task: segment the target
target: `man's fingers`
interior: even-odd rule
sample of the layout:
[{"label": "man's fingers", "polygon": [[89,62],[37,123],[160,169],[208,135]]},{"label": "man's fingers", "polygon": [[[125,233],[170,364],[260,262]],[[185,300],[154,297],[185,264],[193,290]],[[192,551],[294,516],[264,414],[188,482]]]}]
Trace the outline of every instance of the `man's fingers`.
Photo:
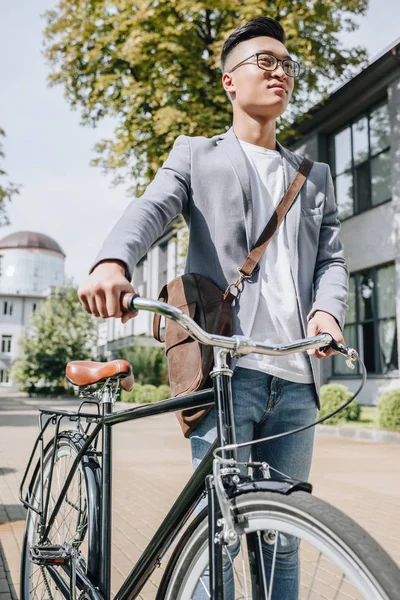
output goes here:
[{"label": "man's fingers", "polygon": [[108,311],[107,313],[106,295],[104,291],[103,290],[99,290],[96,295],[95,298],[97,309],[99,313],[102,318],[108,318],[109,316]]},{"label": "man's fingers", "polygon": [[105,296],[107,311],[109,317],[121,317],[122,313],[120,299],[121,295],[121,291],[117,288],[111,288],[106,290],[106,296]]},{"label": "man's fingers", "polygon": [[86,312],[91,313],[90,307],[88,301],[86,297],[86,295],[78,293],[79,299]]},{"label": "man's fingers", "polygon": [[88,302],[90,310],[89,312],[93,315],[97,317],[100,317],[100,315],[99,311],[97,307],[95,296],[92,296],[88,297]]}]

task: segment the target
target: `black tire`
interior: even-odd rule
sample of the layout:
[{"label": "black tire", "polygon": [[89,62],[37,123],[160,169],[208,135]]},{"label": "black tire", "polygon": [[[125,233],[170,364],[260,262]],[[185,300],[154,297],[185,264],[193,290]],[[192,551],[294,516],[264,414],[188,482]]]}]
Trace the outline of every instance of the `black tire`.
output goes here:
[{"label": "black tire", "polygon": [[[240,525],[237,520],[235,527],[239,535],[244,536],[259,531],[280,531],[288,533],[298,532],[297,537],[302,540],[301,553],[308,550],[308,546],[321,553],[321,547],[326,547],[329,551],[328,555],[334,569],[339,565],[345,575],[344,585],[340,584],[335,598],[353,598],[369,600],[398,600],[400,596],[400,570],[394,562],[375,540],[358,525],[343,513],[327,503],[304,492],[295,492],[287,496],[269,492],[256,492],[238,496],[234,502],[236,518],[240,515]],[[202,514],[183,536],[168,564],[156,600],[191,600],[200,578],[198,576],[208,564],[208,523],[204,510]],[[331,598],[324,593],[326,584],[320,577],[313,579],[306,590],[312,588],[310,598]],[[252,595],[250,584],[250,595],[242,595],[236,590],[235,598],[250,598],[260,600],[260,596]],[[356,592],[349,593],[350,586]],[[318,587],[314,596],[314,585]],[[325,562],[322,577],[326,571]],[[337,561],[332,559],[331,552]]]},{"label": "black tire", "polygon": [[[100,467],[96,456],[92,454],[85,454],[80,462],[69,487],[67,496],[60,508],[59,515],[55,521],[44,543],[53,544],[69,543],[78,551],[77,567],[96,585],[98,581],[99,558],[98,545],[100,528],[99,517],[100,495]],[[59,600],[64,598],[46,569],[31,563],[29,556],[31,546],[38,542],[37,526],[40,516],[34,511],[28,508],[22,550],[21,567],[20,600],[33,600],[40,598]],[[54,500],[60,492],[73,461],[88,437],[80,433],[64,431],[58,435],[51,489],[52,498],[47,516],[49,518]],[[41,491],[41,471],[38,463],[30,485],[27,500],[34,506],[39,506]],[[50,468],[54,445],[54,438],[45,449],[43,461],[44,487],[48,489]],[[69,582],[69,567],[54,567],[63,581]],[[75,489],[79,495],[77,503],[75,496]]]}]

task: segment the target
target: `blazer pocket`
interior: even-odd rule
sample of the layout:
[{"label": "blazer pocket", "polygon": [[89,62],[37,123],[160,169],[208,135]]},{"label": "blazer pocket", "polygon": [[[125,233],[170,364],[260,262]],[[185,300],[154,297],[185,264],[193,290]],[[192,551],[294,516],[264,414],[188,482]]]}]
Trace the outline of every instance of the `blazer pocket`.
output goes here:
[{"label": "blazer pocket", "polygon": [[301,208],[301,216],[303,217],[307,217],[318,216],[322,215],[322,207],[305,207]]}]

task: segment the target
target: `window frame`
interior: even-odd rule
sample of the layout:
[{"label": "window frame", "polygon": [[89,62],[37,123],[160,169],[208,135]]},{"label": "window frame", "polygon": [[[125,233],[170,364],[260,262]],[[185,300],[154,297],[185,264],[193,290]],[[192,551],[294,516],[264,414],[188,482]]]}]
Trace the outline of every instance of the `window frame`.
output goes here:
[{"label": "window frame", "polygon": [[[12,343],[12,335],[5,334],[1,336],[1,353],[4,354],[9,354],[11,353]],[[4,349],[2,349],[6,347],[6,343],[9,349],[8,350]]]},{"label": "window frame", "polygon": [[0,369],[0,385],[11,385],[11,381],[10,372],[8,369]]},{"label": "window frame", "polygon": [[[355,320],[345,322],[344,329],[344,335],[346,327],[355,327],[356,348],[359,352],[364,363],[364,349],[361,345],[361,327],[367,323],[373,323],[374,346],[373,350],[374,362],[374,371],[368,371],[368,378],[398,378],[400,373],[400,365],[398,364],[396,369],[385,373],[376,369],[380,367],[380,353],[379,330],[380,323],[394,319],[396,324],[396,335],[398,332],[398,325],[396,311],[393,316],[379,317],[378,272],[378,270],[393,267],[396,274],[396,267],[395,262],[391,261],[376,266],[363,269],[350,274],[350,278],[354,276],[355,282]],[[361,306],[359,290],[360,288],[360,278],[366,273],[370,273],[373,284],[373,289],[372,296],[374,315],[371,319],[361,319]],[[344,373],[337,372],[336,367],[337,362],[340,358],[334,359],[332,369],[332,377],[339,378],[348,378],[353,379],[361,376],[358,363],[355,364],[355,370]],[[397,343],[399,343],[399,339],[397,335]]]},{"label": "window frame", "polygon": [[[347,216],[338,215],[341,222],[363,213],[391,201],[392,195],[387,199],[377,204],[373,204],[372,199],[372,162],[381,155],[386,153],[390,153],[391,147],[390,140],[388,145],[373,154],[371,152],[371,115],[382,106],[388,106],[388,99],[386,97],[349,121],[339,129],[335,131],[328,136],[328,160],[332,175],[335,192],[335,196],[337,199],[337,188],[336,179],[341,176],[347,175],[351,174],[353,194],[352,203],[352,214]],[[339,173],[336,172],[336,160],[335,137],[350,127],[350,138],[351,166],[347,169],[343,170]],[[368,154],[368,159],[356,164],[354,154],[354,139],[353,128],[355,124],[363,118],[367,118]],[[361,209],[359,207],[360,200],[357,195],[356,188],[356,177],[357,169],[367,164],[368,174],[368,198],[366,207]]]}]

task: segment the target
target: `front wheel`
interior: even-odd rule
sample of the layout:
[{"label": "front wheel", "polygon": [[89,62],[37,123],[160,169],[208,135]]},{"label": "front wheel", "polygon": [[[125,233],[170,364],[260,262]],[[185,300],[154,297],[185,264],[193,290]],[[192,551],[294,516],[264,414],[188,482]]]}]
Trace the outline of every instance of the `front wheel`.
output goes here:
[{"label": "front wheel", "polygon": [[[304,492],[295,492],[288,496],[269,492],[256,492],[239,496],[234,500],[235,525],[240,541],[236,548],[224,551],[225,600],[283,600],[281,583],[282,567],[278,567],[279,554],[288,539],[299,548],[300,567],[297,571],[297,581],[286,589],[284,600],[323,598],[329,600],[397,600],[400,587],[400,570],[393,561],[369,534],[343,513],[325,502]],[[203,600],[211,597],[209,586],[208,567],[208,522],[206,516],[190,531],[178,546],[167,567],[157,598],[165,600]]]}]

